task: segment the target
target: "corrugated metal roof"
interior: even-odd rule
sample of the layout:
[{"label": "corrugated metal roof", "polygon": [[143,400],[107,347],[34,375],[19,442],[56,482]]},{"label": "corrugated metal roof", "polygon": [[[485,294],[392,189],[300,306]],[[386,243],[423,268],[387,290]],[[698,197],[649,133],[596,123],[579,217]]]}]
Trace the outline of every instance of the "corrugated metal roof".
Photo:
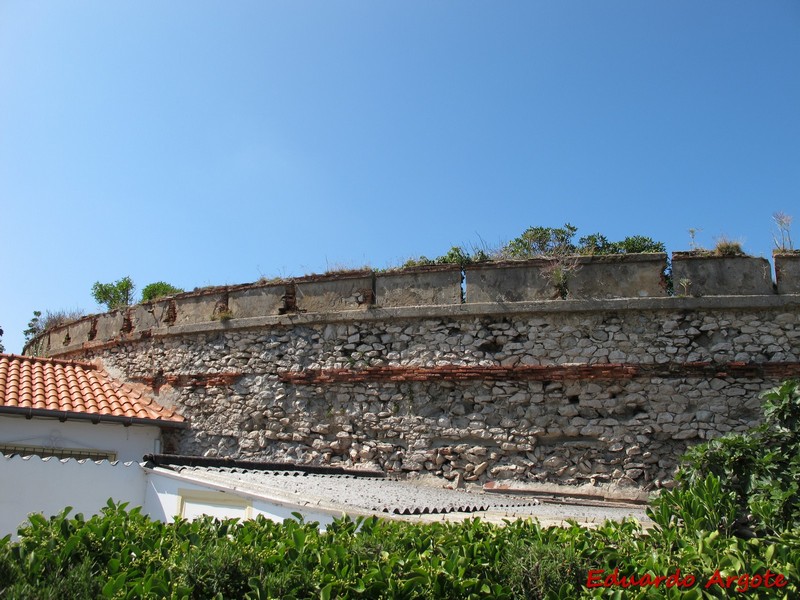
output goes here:
[{"label": "corrugated metal roof", "polygon": [[173,466],[171,470],[200,481],[259,496],[268,497],[278,494],[284,499],[291,499],[299,504],[403,515],[445,514],[456,512],[470,513],[492,509],[520,508],[539,505],[538,500],[521,497],[499,497],[481,493],[445,489],[408,481],[374,477],[364,477],[351,474],[323,474],[292,471],[250,469],[239,467],[183,466]]}]

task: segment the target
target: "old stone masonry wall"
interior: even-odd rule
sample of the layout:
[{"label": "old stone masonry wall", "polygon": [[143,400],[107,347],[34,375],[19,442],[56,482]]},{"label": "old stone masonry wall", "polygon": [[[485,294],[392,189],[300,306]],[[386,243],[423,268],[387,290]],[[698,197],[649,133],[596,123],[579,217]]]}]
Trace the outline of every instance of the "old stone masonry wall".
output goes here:
[{"label": "old stone masonry wall", "polygon": [[190,420],[190,429],[171,434],[166,450],[186,454],[353,465],[481,482],[505,478],[566,483],[607,482],[650,488],[670,479],[679,457],[689,445],[732,431],[744,431],[759,421],[759,393],[786,378],[800,375],[800,323],[796,301],[695,298],[659,298],[621,301],[510,304],[500,308],[486,305],[351,311],[336,316],[304,315],[180,328],[74,351],[74,357],[100,358],[111,371],[151,386],[158,401],[175,407]]}]

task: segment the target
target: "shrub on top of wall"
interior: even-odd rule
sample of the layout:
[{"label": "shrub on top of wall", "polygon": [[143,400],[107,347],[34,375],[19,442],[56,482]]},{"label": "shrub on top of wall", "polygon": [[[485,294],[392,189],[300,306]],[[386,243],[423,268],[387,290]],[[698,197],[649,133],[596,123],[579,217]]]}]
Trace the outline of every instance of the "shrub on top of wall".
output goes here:
[{"label": "shrub on top of wall", "polygon": [[142,289],[141,303],[147,302],[161,298],[175,295],[184,292],[184,290],[162,281],[149,284]]}]

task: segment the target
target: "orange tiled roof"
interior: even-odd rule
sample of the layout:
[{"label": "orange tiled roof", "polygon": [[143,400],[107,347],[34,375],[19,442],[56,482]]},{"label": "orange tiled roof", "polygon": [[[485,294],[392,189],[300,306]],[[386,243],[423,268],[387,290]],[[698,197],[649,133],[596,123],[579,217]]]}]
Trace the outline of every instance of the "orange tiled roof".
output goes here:
[{"label": "orange tiled roof", "polygon": [[5,409],[31,409],[31,414],[35,411],[53,411],[53,416],[69,416],[62,413],[68,413],[97,416],[101,420],[105,417],[112,417],[116,420],[129,418],[172,422],[177,425],[185,421],[179,414],[162,406],[130,385],[114,380],[103,370],[89,363],[4,354],[0,354],[0,414]]}]

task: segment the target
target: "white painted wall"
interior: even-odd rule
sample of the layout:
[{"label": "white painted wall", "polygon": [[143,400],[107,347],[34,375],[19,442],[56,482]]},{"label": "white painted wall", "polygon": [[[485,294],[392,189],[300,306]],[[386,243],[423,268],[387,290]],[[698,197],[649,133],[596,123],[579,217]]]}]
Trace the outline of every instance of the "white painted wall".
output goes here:
[{"label": "white painted wall", "polygon": [[300,512],[306,521],[317,521],[323,529],[342,513],[337,511],[302,506],[199,480],[161,469],[157,470],[146,468],[135,462],[128,463],[84,460],[12,456],[0,455],[0,537],[10,534],[16,537],[17,530],[31,513],[41,513],[48,517],[59,513],[69,506],[74,507],[70,514],[82,513],[87,517],[99,513],[109,500],[128,503],[130,508],[139,506],[153,519],[170,522],[177,516],[192,519],[204,514],[220,518],[248,519],[261,515],[276,522],[293,517],[292,512]]},{"label": "white painted wall", "polygon": [[81,513],[88,517],[99,512],[111,497],[116,502],[129,502],[131,507],[144,505],[146,476],[141,466],[137,463],[130,464],[71,460],[62,461],[54,457],[43,459],[36,456],[25,458],[19,456],[9,457],[0,455],[0,537],[10,533],[15,535],[20,524],[25,521],[30,513],[39,512],[48,517],[59,513],[67,506],[73,506],[72,514]]},{"label": "white painted wall", "polygon": [[127,427],[121,424],[111,423],[102,423],[94,424],[86,421],[69,419],[63,422],[56,419],[37,417],[28,420],[23,416],[1,415],[0,420],[0,443],[65,448],[77,448],[117,452],[117,461],[126,462],[130,461],[141,462],[144,454],[160,453],[161,432],[158,426],[132,425]]},{"label": "white painted wall", "polygon": [[191,518],[204,514],[221,518],[253,518],[259,515],[278,522],[294,518],[291,512],[299,512],[307,522],[317,521],[323,529],[342,513],[327,511],[286,503],[257,496],[242,490],[231,490],[215,484],[198,482],[198,480],[162,470],[152,470],[144,468],[148,475],[145,496],[144,512],[154,519],[170,522],[176,516]]}]

